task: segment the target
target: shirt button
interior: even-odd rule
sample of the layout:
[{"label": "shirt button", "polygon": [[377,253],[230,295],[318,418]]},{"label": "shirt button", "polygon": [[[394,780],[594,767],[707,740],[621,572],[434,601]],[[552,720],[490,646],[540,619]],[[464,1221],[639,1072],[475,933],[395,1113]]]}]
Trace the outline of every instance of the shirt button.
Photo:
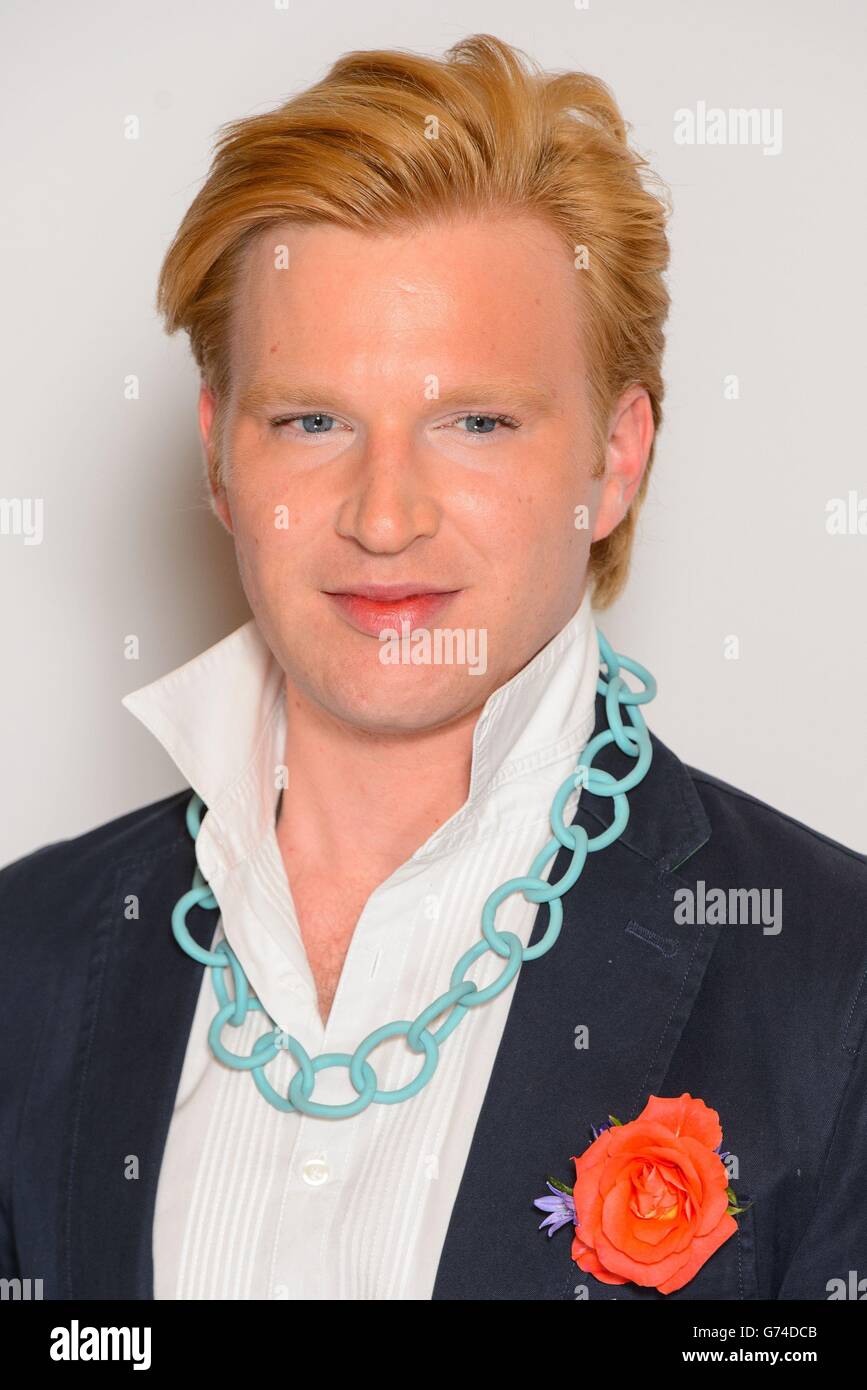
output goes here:
[{"label": "shirt button", "polygon": [[327,1182],[330,1175],[328,1167],[324,1157],[315,1157],[307,1160],[303,1165],[302,1174],[303,1179],[309,1186],[319,1186]]}]

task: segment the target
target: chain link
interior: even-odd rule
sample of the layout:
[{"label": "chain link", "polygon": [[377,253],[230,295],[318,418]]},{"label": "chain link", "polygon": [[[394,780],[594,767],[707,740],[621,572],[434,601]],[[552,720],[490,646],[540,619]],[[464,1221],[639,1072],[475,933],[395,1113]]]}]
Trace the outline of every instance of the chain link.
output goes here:
[{"label": "chain link", "polygon": [[[209,967],[219,1009],[209,1029],[209,1043],[216,1057],[230,1068],[250,1071],[261,1094],[278,1110],[328,1118],[347,1118],[359,1113],[372,1103],[395,1104],[414,1097],[435,1073],[441,1045],[470,1010],[493,999],[512,983],[524,961],[538,959],[556,944],[563,922],[562,896],[579,880],[589,854],[607,847],[623,833],[629,817],[628,793],[644,778],[653,756],[650,737],[638,706],[655,698],[657,682],[640,663],[614,652],[598,627],[599,648],[609,679],[597,678],[597,693],[604,695],[608,727],[587,744],[574,772],[559,786],[549,814],[553,837],[536,855],[527,875],[508,880],[490,894],[482,909],[481,939],[462,955],[451,974],[450,987],[411,1021],[402,1020],[382,1025],[360,1042],[354,1054],[324,1053],[312,1059],[298,1040],[273,1025],[257,1039],[249,1056],[236,1055],[222,1044],[224,1026],[240,1027],[249,1012],[266,1010],[252,992],[237,956],[225,939],[212,952],[196,945],[185,922],[193,905],[214,911],[219,906],[197,864],[191,889],[182,895],[172,911],[172,928],[179,945],[193,959]],[[415,1079],[395,1090],[381,1091],[368,1057],[380,1043],[401,1036],[423,1060]],[[506,898],[520,891],[528,902],[549,904],[549,921],[542,939],[524,949],[518,936],[495,926],[495,911]],[[595,796],[612,798],[614,814],[610,825],[591,839],[580,825],[565,826],[562,813],[570,794],[581,786]],[[338,1066],[346,1067],[356,1098],[339,1106],[312,1100],[317,1071]],[[591,765],[598,751],[612,742],[625,754],[637,759],[634,769],[619,780]],[[264,1068],[285,1048],[299,1064],[284,1097],[266,1079]],[[480,989],[464,973],[488,951],[504,959],[502,971],[492,983]],[[541,878],[546,864],[564,848],[571,851],[571,862],[555,885]],[[187,805],[186,827],[195,842],[205,807],[195,792]],[[638,678],[645,689],[631,691],[620,674],[621,667]],[[625,706],[632,728],[625,728],[619,706]],[[446,1020],[433,1032],[428,1026],[443,1013]]]}]

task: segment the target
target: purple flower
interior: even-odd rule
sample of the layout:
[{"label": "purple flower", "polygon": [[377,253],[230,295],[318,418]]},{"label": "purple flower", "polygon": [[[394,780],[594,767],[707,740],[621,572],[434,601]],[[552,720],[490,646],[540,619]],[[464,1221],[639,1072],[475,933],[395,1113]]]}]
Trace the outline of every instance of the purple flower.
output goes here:
[{"label": "purple flower", "polygon": [[611,1122],[605,1122],[599,1126],[592,1125],[590,1126],[593,1133],[593,1138],[594,1142],[604,1132],[616,1126]]},{"label": "purple flower", "polygon": [[553,1195],[534,1199],[534,1206],[550,1214],[540,1223],[539,1230],[548,1227],[548,1237],[552,1236],[556,1230],[569,1223],[575,1223],[576,1216],[573,1197],[571,1193],[561,1191],[549,1182],[545,1183]]}]

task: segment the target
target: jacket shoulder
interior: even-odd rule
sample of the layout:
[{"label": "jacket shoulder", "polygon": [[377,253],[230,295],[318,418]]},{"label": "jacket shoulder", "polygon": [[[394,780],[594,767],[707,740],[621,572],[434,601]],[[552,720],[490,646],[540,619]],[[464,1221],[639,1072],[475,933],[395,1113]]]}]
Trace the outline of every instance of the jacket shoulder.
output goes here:
[{"label": "jacket shoulder", "polygon": [[185,816],[191,790],[185,789],[112,819],[76,836],[51,842],[9,863],[0,870],[0,918],[26,901],[30,904],[49,901],[77,884],[95,883],[109,870],[129,860],[150,853],[160,853],[183,841],[187,834]]},{"label": "jacket shoulder", "polygon": [[774,862],[792,859],[803,861],[811,869],[849,877],[854,884],[867,888],[867,855],[824,834],[755,796],[701,769],[684,765],[701,799],[718,840],[749,840],[759,853],[773,851]]},{"label": "jacket shoulder", "polygon": [[732,889],[750,899],[757,889],[763,903],[774,903],[772,921],[757,931],[726,928],[719,937],[717,953],[726,969],[742,971],[754,992],[768,991],[784,997],[801,1019],[806,1036],[815,1020],[814,1051],[822,1051],[824,1037],[833,1038],[848,1056],[856,1055],[867,1029],[867,856],[817,831],[750,794],[698,769],[687,769],[710,822],[710,838],[676,872],[707,890],[721,888],[729,902]]}]

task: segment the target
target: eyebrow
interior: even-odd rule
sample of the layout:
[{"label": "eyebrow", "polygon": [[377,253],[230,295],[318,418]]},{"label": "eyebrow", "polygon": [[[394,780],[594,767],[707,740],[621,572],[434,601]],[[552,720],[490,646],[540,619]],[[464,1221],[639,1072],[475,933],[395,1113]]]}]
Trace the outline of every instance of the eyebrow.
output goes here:
[{"label": "eyebrow", "polygon": [[[461,404],[472,406],[498,405],[504,407],[513,406],[519,409],[543,411],[552,407],[556,399],[556,389],[544,382],[537,384],[513,377],[498,380],[469,382],[441,392],[430,400],[431,405],[440,407]],[[303,408],[320,408],[327,404],[346,413],[351,413],[352,407],[333,387],[319,387],[305,383],[288,384],[270,380],[249,383],[239,394],[238,407],[242,413],[255,413],[267,407],[287,403]],[[424,393],[420,390],[420,399],[425,400]]]}]

